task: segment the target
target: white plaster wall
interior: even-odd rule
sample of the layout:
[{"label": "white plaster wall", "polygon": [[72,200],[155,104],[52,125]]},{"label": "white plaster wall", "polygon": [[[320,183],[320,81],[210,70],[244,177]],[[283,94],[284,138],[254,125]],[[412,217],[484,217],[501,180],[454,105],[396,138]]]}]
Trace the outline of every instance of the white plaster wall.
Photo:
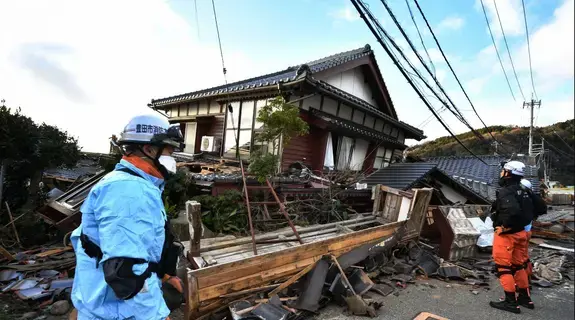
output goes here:
[{"label": "white plaster wall", "polygon": [[368,84],[365,80],[365,76],[360,66],[323,79],[320,79],[338,88],[363,100],[369,103],[374,106],[376,106],[376,102],[373,98],[373,94],[371,89]]}]

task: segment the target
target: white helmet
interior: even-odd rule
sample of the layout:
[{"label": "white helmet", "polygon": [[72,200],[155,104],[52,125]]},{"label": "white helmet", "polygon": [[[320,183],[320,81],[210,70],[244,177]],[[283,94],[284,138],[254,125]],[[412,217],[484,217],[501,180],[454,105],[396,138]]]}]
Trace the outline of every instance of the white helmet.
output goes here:
[{"label": "white helmet", "polygon": [[153,114],[149,114],[147,115],[140,115],[133,117],[125,127],[118,140],[118,145],[135,144],[170,145],[176,148],[183,149],[184,147],[183,141],[184,140],[178,125],[170,125],[167,119]]},{"label": "white helmet", "polygon": [[522,162],[516,161],[510,161],[506,163],[505,163],[503,167],[503,169],[509,172],[514,175],[523,177],[524,176],[524,172],[525,166]]},{"label": "white helmet", "polygon": [[532,184],[529,180],[525,179],[522,179],[520,182],[520,183],[523,187],[527,189],[532,190]]}]

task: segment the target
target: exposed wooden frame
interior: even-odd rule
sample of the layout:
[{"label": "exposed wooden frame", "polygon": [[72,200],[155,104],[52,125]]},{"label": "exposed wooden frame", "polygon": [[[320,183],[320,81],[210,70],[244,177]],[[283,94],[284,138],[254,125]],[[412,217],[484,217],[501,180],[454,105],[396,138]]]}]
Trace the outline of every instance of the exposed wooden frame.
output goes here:
[{"label": "exposed wooden frame", "polygon": [[419,189],[411,193],[385,187],[379,189],[381,194],[387,193],[401,198],[410,197],[411,203],[408,221],[387,223],[366,229],[292,247],[283,250],[262,254],[231,262],[195,270],[187,270],[187,300],[186,311],[187,319],[196,319],[200,316],[225,304],[227,296],[250,288],[266,286],[275,281],[287,279],[312,265],[325,255],[333,255],[337,257],[362,245],[384,240],[396,234],[402,234],[401,241],[407,241],[418,237],[427,209],[433,189]]}]

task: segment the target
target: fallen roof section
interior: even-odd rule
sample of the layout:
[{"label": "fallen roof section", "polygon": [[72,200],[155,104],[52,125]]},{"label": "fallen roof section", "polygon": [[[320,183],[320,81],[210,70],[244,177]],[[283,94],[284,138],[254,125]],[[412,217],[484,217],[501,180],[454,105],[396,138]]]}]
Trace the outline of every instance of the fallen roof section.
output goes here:
[{"label": "fallen roof section", "polygon": [[449,174],[438,168],[437,163],[427,162],[416,162],[414,163],[394,163],[385,168],[380,169],[376,171],[359,183],[365,183],[370,187],[379,184],[402,190],[408,190],[415,187],[419,187],[427,178],[432,177],[438,181],[451,187],[459,191],[470,201],[477,204],[490,204],[487,185],[483,185],[483,189],[479,188],[475,189],[460,180],[450,176]]},{"label": "fallen roof section", "polygon": [[[319,225],[297,230],[304,241],[303,245],[293,240],[293,231],[266,234],[256,237],[256,243],[260,243],[258,249],[259,255],[254,255],[251,249],[251,238],[219,241],[215,239],[207,246],[199,250],[200,254],[193,257],[189,255],[188,259],[199,268],[195,270],[187,268],[187,319],[194,319],[217,309],[229,302],[228,298],[239,299],[254,288],[268,286],[274,282],[286,279],[318,261],[327,255],[339,257],[360,247],[384,245],[386,241],[396,236],[398,241],[405,241],[419,237],[433,189],[416,189],[413,193],[382,187],[377,198],[382,199],[381,195],[390,194],[385,207],[370,214],[362,215],[356,219],[330,225]],[[194,229],[191,233],[202,232]]]}]

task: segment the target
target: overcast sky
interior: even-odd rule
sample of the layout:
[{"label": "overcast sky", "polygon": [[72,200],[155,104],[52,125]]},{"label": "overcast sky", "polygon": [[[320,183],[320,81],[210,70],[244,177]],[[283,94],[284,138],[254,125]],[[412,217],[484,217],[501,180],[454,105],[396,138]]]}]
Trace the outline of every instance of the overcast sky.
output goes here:
[{"label": "overcast sky", "polygon": [[[131,116],[146,112],[149,100],[223,84],[223,78],[210,0],[197,0],[197,12],[195,0],[49,0],[0,0],[0,97],[11,107],[19,107],[36,121],[56,125],[78,138],[85,151],[107,152],[110,134],[118,133]],[[390,61],[349,2],[337,0],[215,0],[229,81],[234,81],[275,71],[332,54],[370,44],[374,50],[400,120],[423,129],[431,139],[448,134],[437,121],[426,122],[430,114]],[[442,46],[481,116],[488,125],[499,124],[528,125],[528,111],[522,109],[523,99],[512,71],[492,0],[484,0],[499,51],[506,67],[515,99],[511,95],[495,53],[479,1],[471,0],[435,0],[420,2]],[[535,88],[542,101],[541,111],[536,110],[536,125],[545,125],[573,118],[574,28],[574,0],[525,0],[530,34]],[[532,94],[521,0],[497,0],[497,5],[525,99],[530,99]],[[482,127],[450,73],[414,5],[410,0],[418,24],[439,78],[450,95],[475,128]],[[418,48],[422,47],[404,0],[389,0],[390,5]],[[409,49],[378,0],[365,0],[380,21],[398,40],[402,48]],[[441,112],[453,131],[463,132],[466,128],[447,112]],[[439,110],[440,104],[434,100],[434,106]]]}]

